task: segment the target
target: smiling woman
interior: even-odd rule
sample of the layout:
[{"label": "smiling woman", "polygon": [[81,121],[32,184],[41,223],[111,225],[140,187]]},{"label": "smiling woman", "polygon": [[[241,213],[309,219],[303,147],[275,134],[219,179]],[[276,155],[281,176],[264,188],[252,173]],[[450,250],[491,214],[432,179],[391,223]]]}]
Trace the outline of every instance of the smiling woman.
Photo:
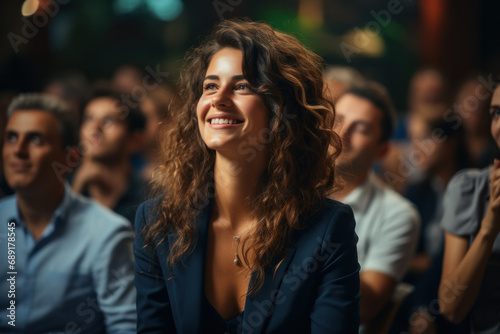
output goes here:
[{"label": "smiling woman", "polygon": [[180,80],[181,109],[171,113],[176,116],[176,127],[162,131],[161,165],[155,173],[157,197],[140,206],[136,218],[136,285],[138,292],[138,332],[221,333],[251,332],[256,333],[357,333],[359,322],[359,280],[353,217],[350,208],[326,197],[336,189],[334,164],[341,145],[338,136],[333,132],[334,108],[324,95],[321,58],[304,48],[294,37],[277,31],[265,24],[245,21],[222,21],[208,39],[188,54]]},{"label": "smiling woman", "polygon": [[230,151],[239,156],[238,147],[248,146],[251,138],[258,138],[259,132],[268,127],[269,117],[269,112],[265,105],[263,100],[251,87],[242,70],[243,56],[240,50],[232,48],[223,48],[215,54],[209,65],[203,85],[203,93],[198,102],[197,109],[198,122],[201,135],[203,140],[210,149],[227,151],[227,146],[231,147]]}]

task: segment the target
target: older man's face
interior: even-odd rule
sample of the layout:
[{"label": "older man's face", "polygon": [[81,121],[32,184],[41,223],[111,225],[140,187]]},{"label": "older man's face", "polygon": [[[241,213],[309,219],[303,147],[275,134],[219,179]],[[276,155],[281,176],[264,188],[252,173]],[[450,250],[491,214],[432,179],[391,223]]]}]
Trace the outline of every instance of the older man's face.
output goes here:
[{"label": "older man's face", "polygon": [[37,110],[20,110],[14,112],[7,122],[4,138],[3,149],[3,157],[4,171],[6,179],[9,184],[16,192],[25,190],[29,191],[38,190],[42,190],[61,182],[58,176],[57,171],[54,167],[58,163],[64,163],[66,154],[62,144],[58,121],[53,115],[43,111]]}]

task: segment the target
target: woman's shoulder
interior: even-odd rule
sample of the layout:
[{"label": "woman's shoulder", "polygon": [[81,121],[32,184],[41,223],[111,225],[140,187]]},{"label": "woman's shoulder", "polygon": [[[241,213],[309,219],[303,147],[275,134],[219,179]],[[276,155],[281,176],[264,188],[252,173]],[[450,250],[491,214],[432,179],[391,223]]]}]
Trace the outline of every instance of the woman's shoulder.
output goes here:
[{"label": "woman's shoulder", "polygon": [[139,208],[143,207],[142,208],[145,212],[149,212],[154,210],[155,207],[159,205],[160,201],[160,199],[159,197],[155,197],[144,201],[139,205]]},{"label": "woman's shoulder", "polygon": [[311,229],[324,231],[325,234],[348,234],[354,231],[355,223],[354,216],[351,207],[333,199],[325,198],[322,202],[319,210],[312,215],[307,220],[307,224]]},{"label": "woman's shoulder", "polygon": [[464,169],[458,172],[453,176],[448,185],[447,189],[448,193],[453,194],[461,194],[465,193],[474,192],[489,187],[489,177],[490,171],[489,166],[488,168],[478,169]]},{"label": "woman's shoulder", "polygon": [[136,211],[135,222],[134,224],[136,228],[140,226],[142,229],[145,226],[150,225],[157,221],[157,217],[158,207],[160,203],[161,199],[159,197],[155,197],[142,202],[138,207]]},{"label": "woman's shoulder", "polygon": [[324,198],[322,204],[321,211],[328,215],[338,215],[336,214],[344,215],[350,213],[352,213],[352,208],[348,205],[333,199],[328,198]]},{"label": "woman's shoulder", "polygon": [[443,201],[444,211],[441,223],[442,227],[447,231],[455,235],[464,236],[474,234],[477,230],[482,219],[482,216],[489,197],[489,168],[483,169],[466,169],[456,173],[449,183]]}]

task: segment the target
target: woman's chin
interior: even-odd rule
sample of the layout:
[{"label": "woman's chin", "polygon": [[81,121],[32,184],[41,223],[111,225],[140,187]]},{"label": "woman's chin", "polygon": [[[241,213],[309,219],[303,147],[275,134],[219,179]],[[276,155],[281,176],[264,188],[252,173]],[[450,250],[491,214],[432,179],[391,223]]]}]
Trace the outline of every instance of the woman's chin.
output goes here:
[{"label": "woman's chin", "polygon": [[205,142],[208,148],[209,148],[215,151],[232,151],[237,152],[238,150],[238,145],[232,140],[224,138],[211,138],[210,140],[206,141]]}]

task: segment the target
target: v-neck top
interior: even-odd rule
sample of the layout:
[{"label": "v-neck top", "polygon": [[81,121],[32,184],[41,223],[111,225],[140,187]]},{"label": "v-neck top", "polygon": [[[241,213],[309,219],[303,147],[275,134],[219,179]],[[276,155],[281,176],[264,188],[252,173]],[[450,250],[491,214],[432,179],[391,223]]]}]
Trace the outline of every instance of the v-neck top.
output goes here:
[{"label": "v-neck top", "polygon": [[204,325],[204,332],[212,334],[242,334],[242,328],[244,311],[243,311],[234,317],[228,320],[224,320],[220,315],[218,311],[212,306],[204,294],[203,293],[202,314],[202,322]]}]

